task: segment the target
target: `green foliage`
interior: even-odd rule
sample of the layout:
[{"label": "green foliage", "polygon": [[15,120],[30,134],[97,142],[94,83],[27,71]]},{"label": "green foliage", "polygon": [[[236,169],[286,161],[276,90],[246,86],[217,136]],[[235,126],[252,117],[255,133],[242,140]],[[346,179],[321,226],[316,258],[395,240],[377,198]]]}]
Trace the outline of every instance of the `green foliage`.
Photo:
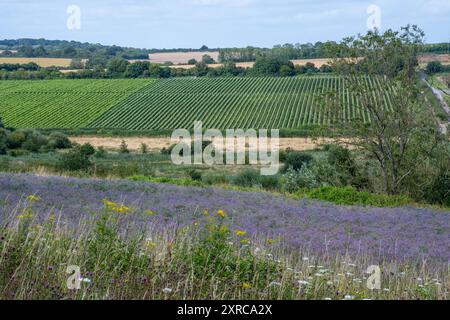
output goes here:
[{"label": "green foliage", "polygon": [[106,157],[108,153],[105,148],[100,146],[100,148],[99,146],[95,152],[94,157],[96,158],[103,159],[101,158],[106,158]]},{"label": "green foliage", "polygon": [[203,54],[202,61],[206,64],[213,64],[215,63],[214,59],[210,56],[206,54],[204,56]]},{"label": "green foliage", "polygon": [[267,57],[261,57],[257,58],[256,62],[251,70],[252,74],[258,76],[295,76],[295,68],[292,62],[284,59],[270,56]]},{"label": "green foliage", "polygon": [[148,147],[148,145],[144,143],[141,143],[140,148],[140,152],[143,154],[147,154],[149,150]]},{"label": "green foliage", "polygon": [[128,146],[125,140],[122,140],[122,141],[119,147],[119,153],[123,154],[127,154],[130,153],[129,148],[128,150]]},{"label": "green foliage", "polygon": [[95,149],[90,143],[86,143],[82,145],[81,144],[80,151],[81,154],[86,156],[89,157],[95,154]]},{"label": "green foliage", "polygon": [[305,165],[300,168],[300,169],[296,170],[289,168],[283,177],[283,190],[289,193],[294,193],[301,189],[305,188],[309,189],[316,188],[321,185],[314,173],[309,167]]},{"label": "green foliage", "polygon": [[305,195],[313,199],[331,202],[342,205],[358,205],[382,207],[390,207],[403,206],[414,203],[411,199],[405,196],[392,196],[381,194],[370,194],[372,193],[358,191],[352,187],[346,187],[342,188],[329,186],[326,186],[308,191],[300,192],[299,195]]},{"label": "green foliage", "polygon": [[67,149],[72,147],[72,144],[68,137],[64,134],[60,132],[52,132],[49,136],[49,141],[48,143],[51,148],[58,149]]},{"label": "green foliage", "polygon": [[304,152],[289,152],[286,157],[286,159],[284,162],[284,167],[283,171],[285,172],[290,168],[294,170],[298,170],[312,162],[314,158],[308,153]]},{"label": "green foliage", "polygon": [[75,147],[69,151],[60,155],[58,166],[61,170],[76,171],[89,169],[92,165],[90,158],[95,153],[95,149],[89,144],[83,144],[85,145]]},{"label": "green foliage", "polygon": [[428,189],[425,196],[426,200],[431,203],[435,203],[446,206],[446,207],[450,207],[450,173],[442,173],[436,176],[431,185]]},{"label": "green foliage", "polygon": [[48,144],[48,138],[37,131],[27,131],[26,134],[26,139],[22,144],[22,148],[28,151],[33,152],[38,152],[40,149]]},{"label": "green foliage", "polygon": [[441,62],[437,61],[432,61],[428,63],[426,67],[426,73],[429,75],[431,75],[442,72],[444,69],[444,67]]},{"label": "green foliage", "polygon": [[191,179],[195,181],[202,181],[202,173],[196,170],[192,169],[193,170],[189,170],[188,173]]},{"label": "green foliage", "polygon": [[261,176],[259,172],[259,171],[251,169],[245,169],[236,175],[233,180],[233,183],[238,186],[243,187],[251,188],[252,187],[257,187],[261,186]]},{"label": "green foliage", "polygon": [[21,148],[23,143],[26,141],[27,137],[26,131],[20,130],[16,130],[18,131],[14,131],[9,134],[7,140],[7,145],[9,149],[16,149]]},{"label": "green foliage", "polygon": [[0,155],[5,155],[7,152],[7,132],[4,128],[0,128]]}]

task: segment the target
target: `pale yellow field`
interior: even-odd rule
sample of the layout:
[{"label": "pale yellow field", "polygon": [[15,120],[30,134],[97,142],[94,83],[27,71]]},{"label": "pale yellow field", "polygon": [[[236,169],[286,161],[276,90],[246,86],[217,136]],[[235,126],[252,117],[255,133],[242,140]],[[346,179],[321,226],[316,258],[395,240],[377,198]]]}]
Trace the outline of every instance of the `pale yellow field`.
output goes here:
[{"label": "pale yellow field", "polygon": [[[158,151],[164,148],[168,148],[172,143],[170,137],[107,137],[87,136],[77,137],[70,137],[70,141],[80,144],[89,143],[95,147],[103,147],[109,150],[118,150],[120,145],[123,140],[127,143],[129,149],[133,151],[138,151],[142,143],[147,144],[149,149],[153,151]],[[298,151],[303,151],[312,150],[324,144],[333,143],[334,140],[330,138],[322,138],[316,139],[300,137],[294,137],[290,138],[280,138],[280,142],[279,149],[282,150],[290,149]],[[237,151],[244,151],[240,150]]]},{"label": "pale yellow field", "polygon": [[213,52],[208,52],[194,51],[192,52],[181,52],[159,53],[154,53],[149,55],[150,62],[162,64],[166,62],[171,62],[174,64],[187,64],[189,60],[194,59],[198,61],[202,61],[203,55],[208,55],[218,62],[219,55],[219,51]]},{"label": "pale yellow field", "polygon": [[6,57],[4,58],[0,58],[0,64],[2,63],[19,64],[24,64],[28,63],[33,62],[37,64],[42,67],[48,67],[52,66],[59,67],[69,67],[72,61],[72,59],[57,58],[20,58],[10,57]]},{"label": "pale yellow field", "polygon": [[[299,59],[297,60],[291,60],[291,62],[295,65],[299,66],[306,65],[306,63],[312,63],[318,68],[325,64],[328,64],[329,60],[330,59]],[[239,62],[241,63],[236,63],[236,66],[239,67],[245,68],[249,68],[253,67],[254,63],[255,62]],[[190,69],[194,67],[193,65],[189,65],[185,64],[186,65],[177,65],[171,66],[171,68],[175,68]],[[207,65],[212,68],[216,68],[222,66],[222,64],[209,64],[211,65]]]}]

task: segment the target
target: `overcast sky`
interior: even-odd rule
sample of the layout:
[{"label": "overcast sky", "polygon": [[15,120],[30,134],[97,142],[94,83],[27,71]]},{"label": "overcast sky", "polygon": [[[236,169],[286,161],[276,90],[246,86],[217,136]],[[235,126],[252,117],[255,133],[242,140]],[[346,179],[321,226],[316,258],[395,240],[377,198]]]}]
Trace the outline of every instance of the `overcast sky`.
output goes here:
[{"label": "overcast sky", "polygon": [[[409,23],[418,25],[427,33],[427,42],[450,41],[450,0],[384,0],[374,1],[338,0],[143,0],[0,0],[0,39],[31,38],[61,39],[146,48],[175,48],[182,47],[197,48],[204,44],[210,47],[240,47],[249,45],[271,47],[276,44],[289,43],[301,43],[341,39],[346,36],[367,32],[368,7],[373,4],[381,9],[381,29],[398,28]],[[81,13],[81,29],[67,27],[67,19],[77,17],[66,12],[70,5],[79,6]]]}]

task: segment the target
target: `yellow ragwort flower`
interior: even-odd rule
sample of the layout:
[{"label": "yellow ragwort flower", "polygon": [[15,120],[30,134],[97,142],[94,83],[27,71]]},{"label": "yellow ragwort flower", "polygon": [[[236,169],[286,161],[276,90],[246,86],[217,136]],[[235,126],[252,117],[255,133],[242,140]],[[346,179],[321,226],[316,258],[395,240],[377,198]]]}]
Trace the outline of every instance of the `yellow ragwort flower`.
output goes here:
[{"label": "yellow ragwort flower", "polygon": [[41,198],[39,196],[35,195],[29,195],[27,198],[28,201],[31,202],[36,202],[41,200]]},{"label": "yellow ragwort flower", "polygon": [[237,236],[241,237],[246,235],[247,233],[246,231],[238,230],[235,231],[235,232]]},{"label": "yellow ragwort flower", "polygon": [[146,210],[145,213],[147,216],[151,217],[155,215],[155,213],[151,210]]},{"label": "yellow ragwort flower", "polygon": [[217,214],[221,217],[224,218],[226,217],[226,213],[222,210],[218,210]]},{"label": "yellow ragwort flower", "polygon": [[110,201],[106,199],[103,199],[103,201],[104,205],[110,208],[113,208],[117,206],[118,205],[114,202]]},{"label": "yellow ragwort flower", "polygon": [[112,210],[118,213],[122,213],[126,215],[130,213],[131,211],[132,210],[128,207],[124,205],[119,205],[121,206],[117,206],[113,208],[112,209]]},{"label": "yellow ragwort flower", "polygon": [[244,290],[245,289],[250,289],[251,288],[251,284],[247,282],[244,282],[242,286]]},{"label": "yellow ragwort flower", "polygon": [[18,219],[22,220],[25,219],[30,219],[34,217],[34,215],[33,214],[28,212],[29,213],[24,213],[18,216]]}]

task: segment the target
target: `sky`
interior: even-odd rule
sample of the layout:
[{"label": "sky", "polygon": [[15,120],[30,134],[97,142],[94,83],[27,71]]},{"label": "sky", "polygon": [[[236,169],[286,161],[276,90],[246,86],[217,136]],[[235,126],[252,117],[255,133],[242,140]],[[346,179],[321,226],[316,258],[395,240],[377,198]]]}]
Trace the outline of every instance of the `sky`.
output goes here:
[{"label": "sky", "polygon": [[144,48],[199,48],[203,45],[213,48],[220,47],[243,47],[248,45],[266,47],[287,43],[302,43],[332,40],[340,40],[344,37],[366,32],[370,26],[378,25],[382,31],[390,28],[397,29],[409,23],[419,25],[426,33],[426,39],[428,43],[450,41],[450,0],[375,0],[371,1],[349,0],[151,0],[0,0],[0,39],[37,38],[68,40]]}]

